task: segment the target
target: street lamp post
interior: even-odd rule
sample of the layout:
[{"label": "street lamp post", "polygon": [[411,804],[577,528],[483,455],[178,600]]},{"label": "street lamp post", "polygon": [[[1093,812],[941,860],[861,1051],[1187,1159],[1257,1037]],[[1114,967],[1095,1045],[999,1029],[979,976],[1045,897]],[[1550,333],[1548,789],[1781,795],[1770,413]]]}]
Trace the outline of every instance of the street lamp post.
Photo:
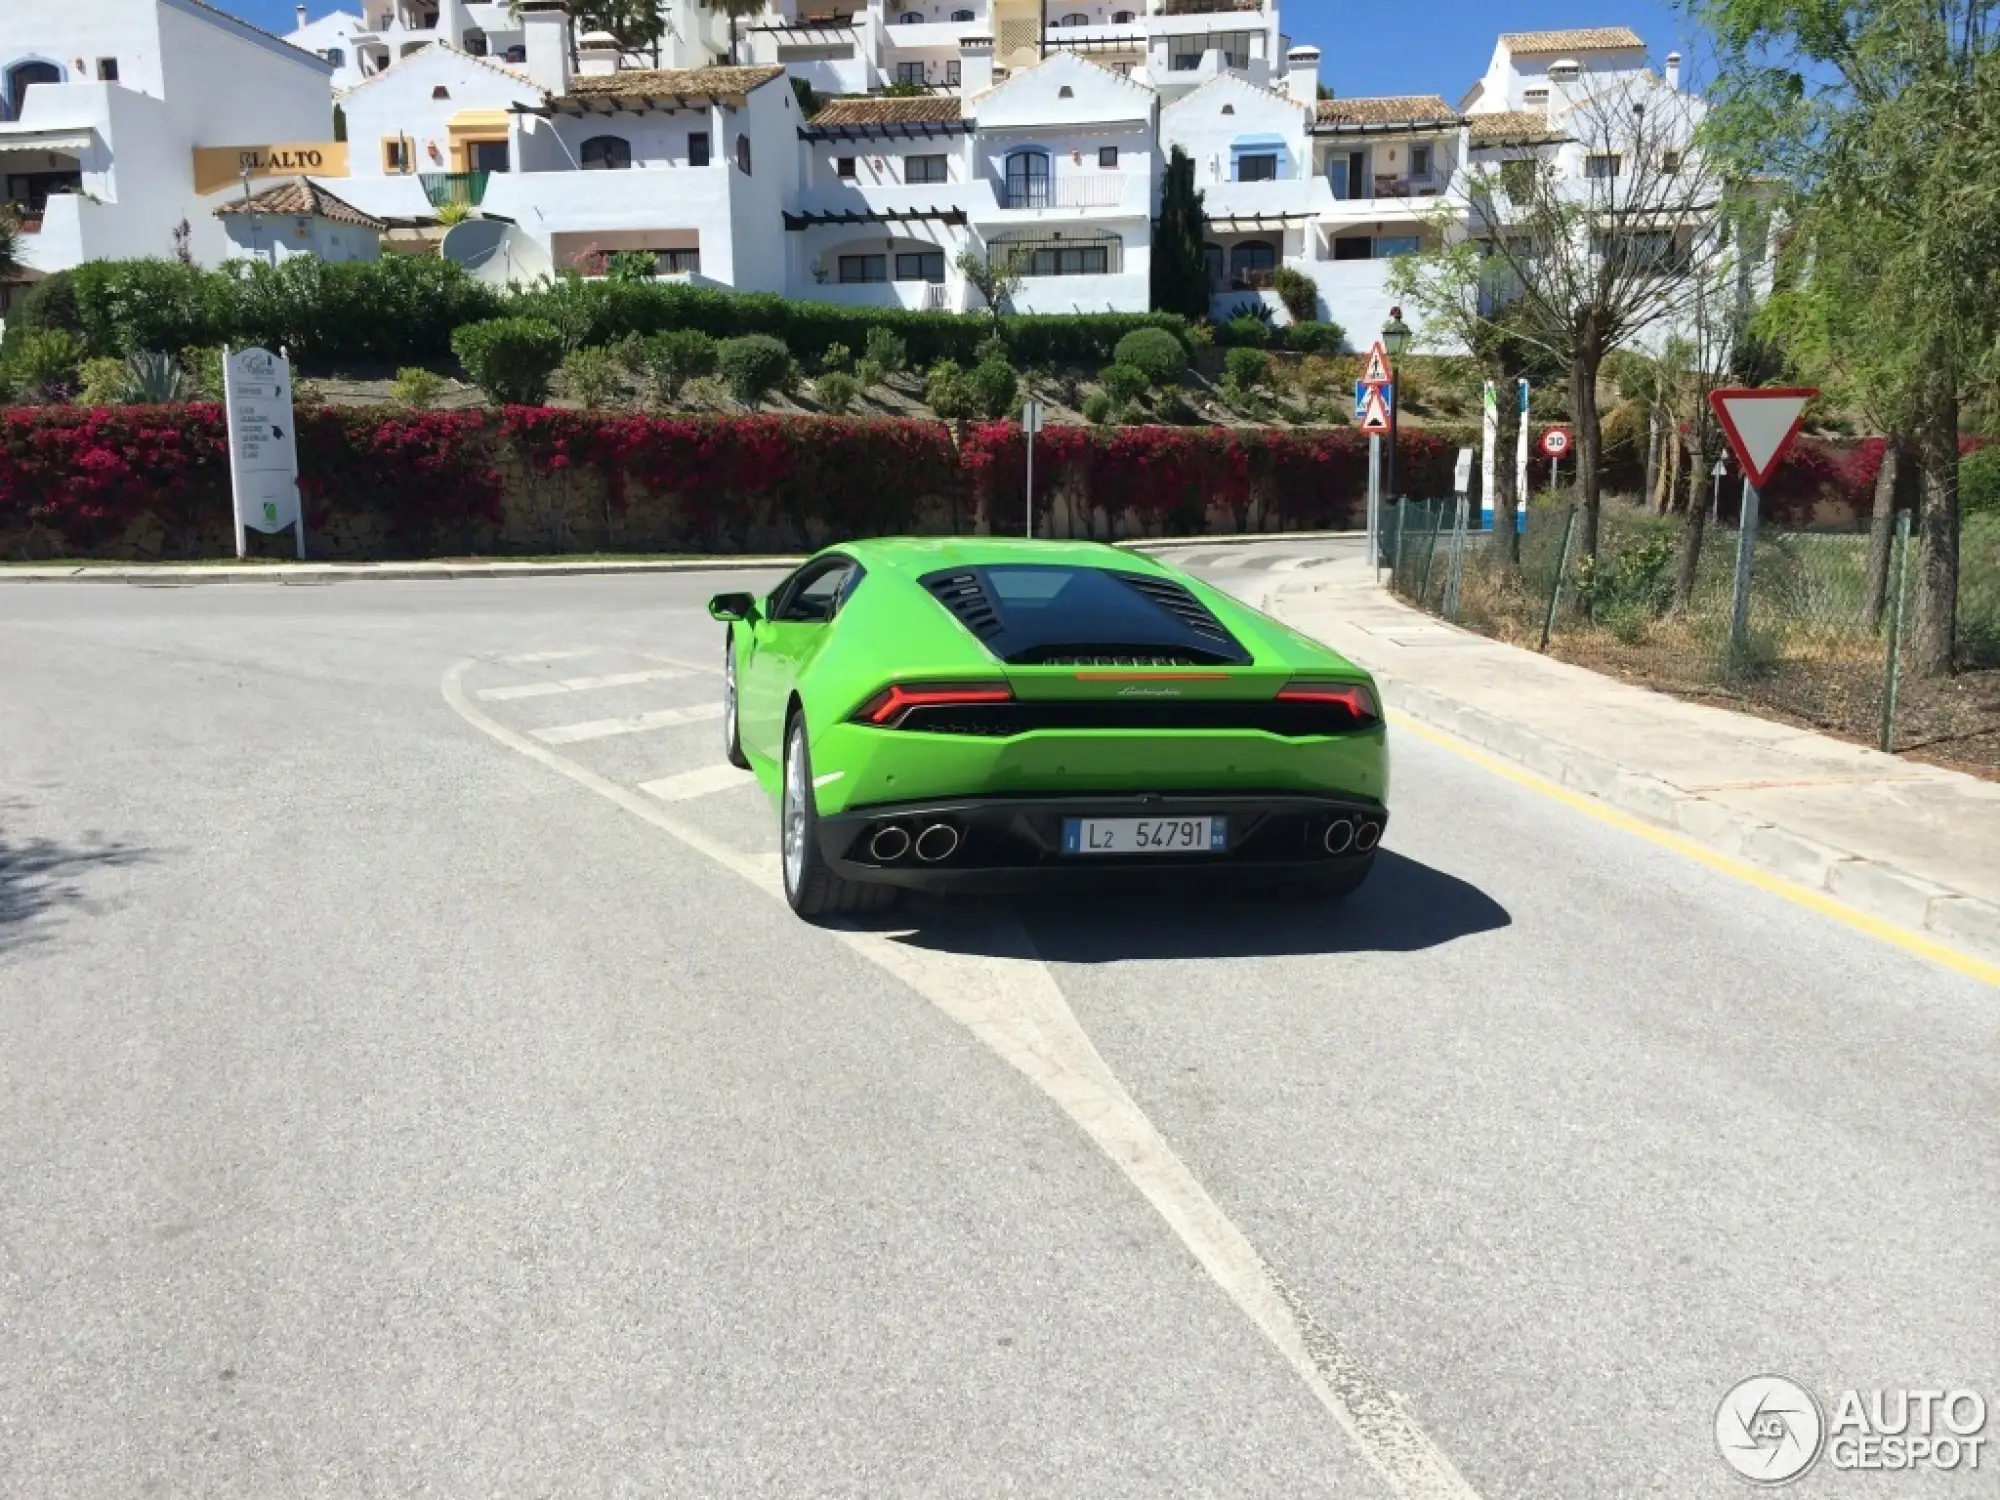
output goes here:
[{"label": "street lamp post", "polygon": [[1393,500],[1397,494],[1397,458],[1398,418],[1401,399],[1396,363],[1408,346],[1413,332],[1402,319],[1400,307],[1393,307],[1388,321],[1382,329],[1381,340],[1389,362],[1390,390],[1390,424],[1384,495],[1386,500]]}]

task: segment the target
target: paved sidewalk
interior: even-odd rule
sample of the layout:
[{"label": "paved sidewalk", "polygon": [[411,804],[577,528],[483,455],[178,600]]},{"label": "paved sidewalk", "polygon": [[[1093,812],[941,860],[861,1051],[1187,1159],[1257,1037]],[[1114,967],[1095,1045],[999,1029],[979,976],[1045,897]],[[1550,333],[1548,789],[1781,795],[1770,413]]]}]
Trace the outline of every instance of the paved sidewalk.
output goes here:
[{"label": "paved sidewalk", "polygon": [[1763,719],[1683,701],[1467,632],[1395,600],[1358,557],[1279,578],[1267,605],[1294,627],[1329,642],[1377,675],[1391,706],[1552,779],[1875,915],[1989,957],[2000,956],[2000,784],[1895,757]]}]

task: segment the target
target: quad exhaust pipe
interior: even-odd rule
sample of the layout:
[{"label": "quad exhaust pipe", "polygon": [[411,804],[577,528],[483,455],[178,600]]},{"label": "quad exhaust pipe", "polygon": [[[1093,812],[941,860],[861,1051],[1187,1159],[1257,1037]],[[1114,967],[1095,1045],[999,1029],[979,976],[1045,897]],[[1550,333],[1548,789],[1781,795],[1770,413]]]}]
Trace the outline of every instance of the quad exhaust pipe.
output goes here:
[{"label": "quad exhaust pipe", "polygon": [[1361,852],[1367,852],[1375,848],[1380,836],[1380,825],[1372,821],[1361,821],[1354,836],[1354,847]]},{"label": "quad exhaust pipe", "polygon": [[958,848],[961,836],[952,825],[945,823],[935,823],[925,828],[916,838],[914,847],[918,858],[927,863],[937,863],[950,857]]},{"label": "quad exhaust pipe", "polygon": [[1351,820],[1343,818],[1334,820],[1327,828],[1323,836],[1323,846],[1327,853],[1338,855],[1346,852],[1356,843],[1356,835],[1354,825]]},{"label": "quad exhaust pipe", "polygon": [[891,863],[902,858],[910,849],[912,840],[907,830],[898,825],[890,824],[877,830],[870,839],[867,847],[871,858],[882,863]]}]

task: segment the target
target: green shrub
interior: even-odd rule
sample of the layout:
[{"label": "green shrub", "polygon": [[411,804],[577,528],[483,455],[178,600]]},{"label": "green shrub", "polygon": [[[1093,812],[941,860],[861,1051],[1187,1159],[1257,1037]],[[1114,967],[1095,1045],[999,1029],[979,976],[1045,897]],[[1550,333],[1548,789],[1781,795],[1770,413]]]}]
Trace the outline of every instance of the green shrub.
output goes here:
[{"label": "green shrub", "polygon": [[452,337],[452,347],[473,381],[492,402],[539,406],[546,400],[550,378],[562,363],[564,350],[561,331],[542,319],[513,317],[483,320],[463,326]]},{"label": "green shrub", "polygon": [[680,329],[638,339],[631,346],[641,374],[651,384],[656,401],[666,405],[678,401],[687,382],[713,374],[717,366],[717,346],[707,334],[691,329]]},{"label": "green shrub", "polygon": [[1283,331],[1285,348],[1307,355],[1330,356],[1339,354],[1344,347],[1346,336],[1344,330],[1339,324],[1327,321],[1302,320],[1292,324]]},{"label": "green shrub", "polygon": [[1151,385],[1144,372],[1128,364],[1115,363],[1100,370],[1099,381],[1102,391],[1116,407],[1122,409],[1139,399]]},{"label": "green shrub", "polygon": [[470,205],[459,201],[451,200],[437,206],[433,215],[436,223],[441,227],[449,228],[465,222],[474,217],[474,210]]},{"label": "green shrub", "polygon": [[1110,396],[1101,390],[1091,393],[1083,399],[1081,410],[1083,416],[1092,424],[1101,425],[1109,421],[1113,415],[1114,404]]},{"label": "green shrub", "polygon": [[950,421],[965,421],[978,414],[978,402],[966,373],[955,361],[946,359],[935,363],[926,374],[925,400],[939,418]]},{"label": "green shrub", "polygon": [[766,398],[785,387],[792,379],[793,358],[784,343],[768,335],[754,334],[721,342],[717,351],[718,369],[733,398],[750,410],[756,410]]},{"label": "green shrub", "polygon": [[656,279],[658,271],[658,257],[652,252],[641,250],[614,251],[607,261],[605,274],[611,281],[619,283],[650,283]]},{"label": "green shrub", "polygon": [[1962,513],[1987,513],[2000,515],[2000,442],[1980,447],[1962,456],[1959,465],[1959,502]]},{"label": "green shrub", "polygon": [[873,359],[865,356],[856,361],[853,372],[860,388],[863,392],[871,391],[884,383],[887,373],[882,365]]},{"label": "green shrub", "polygon": [[68,332],[82,339],[85,331],[79,317],[73,272],[56,271],[31,284],[9,311],[6,318],[6,334],[10,340],[35,331],[54,329]]},{"label": "green shrub", "polygon": [[990,360],[1007,360],[1010,351],[1007,344],[997,328],[979,341],[974,350],[974,362],[984,362]]},{"label": "green shrub", "polygon": [[83,340],[91,354],[117,356],[141,349],[171,348],[232,341],[228,306],[229,282],[220,275],[171,260],[88,261],[72,270],[76,310]]},{"label": "green shrub", "polygon": [[861,393],[860,383],[854,375],[837,370],[822,375],[814,385],[814,396],[823,410],[832,414],[842,414],[848,411]]},{"label": "green shrub", "polygon": [[10,379],[23,397],[33,405],[66,401],[78,387],[81,366],[85,357],[85,347],[74,335],[64,330],[51,328],[29,332],[17,341],[9,340],[7,362]]},{"label": "green shrub", "polygon": [[564,390],[569,399],[586,410],[600,410],[615,404],[623,389],[619,374],[619,360],[608,349],[586,348],[572,351],[563,360],[560,370]]},{"label": "green shrub", "polygon": [[181,360],[187,374],[191,399],[221,403],[224,398],[223,361],[221,348],[212,346],[192,346],[182,350]]},{"label": "green shrub", "polygon": [[908,366],[909,353],[905,340],[886,327],[869,327],[863,348],[865,356],[886,377],[900,372]]},{"label": "green shrub", "polygon": [[986,358],[973,368],[967,377],[978,413],[991,420],[997,420],[1010,414],[1014,408],[1019,389],[1018,373],[1003,358]]},{"label": "green shrub", "polygon": [[1153,387],[1176,386],[1186,371],[1188,363],[1187,352],[1178,339],[1163,329],[1149,328],[1136,330],[1122,338],[1115,347],[1114,363],[1139,370]]},{"label": "green shrub", "polygon": [[1251,309],[1240,312],[1230,318],[1217,329],[1215,343],[1226,348],[1241,347],[1264,348],[1272,342],[1273,324],[1271,310],[1260,301],[1251,305]]},{"label": "green shrub", "polygon": [[423,367],[406,367],[398,370],[395,382],[394,398],[399,405],[415,410],[428,410],[435,406],[444,389],[444,381],[437,374]]},{"label": "green shrub", "polygon": [[1610,621],[1620,610],[1635,611],[1648,618],[1662,614],[1671,603],[1675,549],[1673,535],[1663,530],[1611,555],[1583,556],[1576,569],[1574,594],[1581,607]]},{"label": "green shrub", "polygon": [[121,401],[126,379],[126,362],[118,358],[101,356],[85,359],[78,373],[77,405],[103,406]]},{"label": "green shrub", "polygon": [[1273,287],[1296,325],[1313,321],[1317,317],[1318,288],[1311,278],[1291,267],[1280,267],[1274,272]]},{"label": "green shrub", "polygon": [[1232,347],[1225,356],[1225,371],[1228,378],[1241,390],[1250,391],[1261,387],[1268,380],[1269,364],[1268,359],[1261,349],[1249,347]]},{"label": "green shrub", "polygon": [[142,351],[128,355],[124,363],[124,381],[117,398],[124,403],[157,405],[177,402],[184,398],[186,383],[184,371],[175,356],[155,351]]},{"label": "green shrub", "polygon": [[846,345],[837,342],[828,346],[820,358],[819,364],[822,372],[843,372],[851,369],[853,362],[852,352]]}]

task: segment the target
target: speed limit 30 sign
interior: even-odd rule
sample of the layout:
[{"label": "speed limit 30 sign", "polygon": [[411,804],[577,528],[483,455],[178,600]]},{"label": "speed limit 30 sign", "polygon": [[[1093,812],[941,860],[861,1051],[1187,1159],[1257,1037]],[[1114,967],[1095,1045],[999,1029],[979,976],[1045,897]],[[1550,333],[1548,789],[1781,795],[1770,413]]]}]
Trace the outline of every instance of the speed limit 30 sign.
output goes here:
[{"label": "speed limit 30 sign", "polygon": [[1564,456],[1570,447],[1570,437],[1566,430],[1561,428],[1549,428],[1542,436],[1539,443],[1540,450],[1543,455],[1552,459]]}]

